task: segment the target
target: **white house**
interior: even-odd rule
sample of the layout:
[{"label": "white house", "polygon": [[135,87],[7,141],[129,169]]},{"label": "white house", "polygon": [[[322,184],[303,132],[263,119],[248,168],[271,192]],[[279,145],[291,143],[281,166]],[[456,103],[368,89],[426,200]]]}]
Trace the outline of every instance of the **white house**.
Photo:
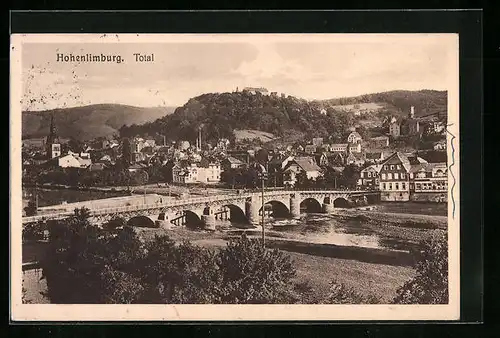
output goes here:
[{"label": "white house", "polygon": [[67,154],[67,155],[57,158],[58,163],[59,167],[66,168],[86,168],[92,164],[92,163],[89,156],[89,158],[83,158],[77,155],[73,154]]},{"label": "white house", "polygon": [[349,134],[347,139],[348,143],[355,144],[360,143],[362,142],[362,138],[360,134],[358,132],[354,131]]},{"label": "white house", "polygon": [[298,175],[304,172],[307,178],[315,180],[318,177],[322,175],[321,168],[317,165],[315,160],[311,157],[297,157],[292,160],[288,162],[283,172],[283,183],[286,185],[295,185]]},{"label": "white house", "polygon": [[192,183],[204,183],[211,184],[220,182],[221,171],[221,167],[219,163],[210,162],[206,167],[198,165],[200,163],[193,163],[183,166],[179,163],[175,165],[172,169],[173,183],[183,183],[187,184]]},{"label": "white house", "polygon": [[349,152],[352,153],[361,153],[362,149],[361,147],[361,143],[353,143],[349,145]]},{"label": "white house", "polygon": [[331,144],[330,147],[330,151],[333,152],[347,152],[348,148],[348,144],[346,143],[344,144]]}]

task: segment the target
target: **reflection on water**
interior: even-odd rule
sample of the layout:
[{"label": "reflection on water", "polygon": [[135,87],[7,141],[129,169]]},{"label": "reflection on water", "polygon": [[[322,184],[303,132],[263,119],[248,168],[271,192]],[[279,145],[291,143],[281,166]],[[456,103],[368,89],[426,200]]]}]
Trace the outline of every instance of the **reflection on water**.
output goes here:
[{"label": "reflection on water", "polygon": [[330,244],[342,246],[354,246],[372,248],[381,248],[380,238],[369,229],[362,226],[361,222],[348,222],[344,221],[340,222],[334,215],[316,214],[308,214],[303,216],[300,220],[286,220],[288,219],[275,220],[271,222],[272,229],[276,231],[283,232],[293,235],[295,238],[318,244]]},{"label": "reflection on water", "polygon": [[[371,248],[395,248],[391,244],[384,239],[382,239],[370,229],[366,227],[358,220],[340,220],[333,215],[317,214],[310,213],[302,216],[301,219],[266,219],[266,229],[271,232],[267,236],[274,237],[284,238],[318,244],[329,244],[343,246],[353,246]],[[256,228],[248,224],[244,224],[227,221],[219,223],[219,230],[247,229],[251,228],[256,230],[261,229],[260,225]]]}]

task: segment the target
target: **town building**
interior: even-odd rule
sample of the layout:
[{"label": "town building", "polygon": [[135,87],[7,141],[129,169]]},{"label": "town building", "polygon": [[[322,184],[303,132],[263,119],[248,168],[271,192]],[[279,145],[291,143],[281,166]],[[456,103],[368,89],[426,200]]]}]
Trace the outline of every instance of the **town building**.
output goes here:
[{"label": "town building", "polygon": [[442,141],[435,142],[433,145],[433,149],[436,150],[446,150],[446,140],[440,140]]},{"label": "town building", "polygon": [[283,182],[285,185],[294,186],[297,181],[298,175],[305,173],[307,178],[314,180],[322,174],[321,168],[317,165],[315,160],[311,157],[296,157],[289,162],[283,171]]},{"label": "town building", "polygon": [[370,147],[377,148],[384,148],[389,146],[389,137],[387,136],[380,136],[376,137],[370,138],[369,143],[370,143]]},{"label": "town building", "polygon": [[269,95],[269,91],[265,88],[261,87],[258,88],[254,87],[245,87],[243,90],[243,92],[248,93],[254,95],[255,95],[258,93],[259,93],[263,95]]},{"label": "town building", "polygon": [[397,152],[390,156],[382,163],[379,172],[379,186],[382,201],[427,201],[442,202],[447,201],[447,170],[446,163],[428,163],[423,159],[417,156],[410,156]]},{"label": "town building", "polygon": [[323,144],[323,138],[319,138],[319,137],[317,138],[313,138],[312,140],[312,144],[318,147],[322,146]]},{"label": "town building", "polygon": [[389,133],[392,137],[396,138],[400,136],[401,134],[401,125],[399,121],[395,118],[393,117],[390,122],[389,125]]},{"label": "town building", "polygon": [[223,171],[226,171],[230,169],[236,169],[245,167],[246,165],[244,162],[234,157],[230,156],[231,157],[228,157],[221,162],[221,167]]},{"label": "town building", "polygon": [[328,163],[331,167],[332,165],[339,166],[344,166],[346,163],[346,158],[347,156],[345,152],[331,152],[327,154],[328,159]]},{"label": "town building", "polygon": [[382,166],[379,164],[374,164],[376,165],[371,165],[364,169],[360,171],[360,177],[358,181],[358,185],[368,188],[377,189],[378,191],[379,187],[379,172]]},{"label": "town building", "polygon": [[220,182],[221,168],[220,163],[210,162],[206,163],[208,164],[198,163],[187,163],[186,161],[182,161],[175,164],[172,169],[172,179],[174,183],[190,184],[195,183],[201,183],[212,184]]},{"label": "town building", "polygon": [[352,152],[347,155],[345,162],[346,165],[351,165],[362,166],[365,162],[365,158],[363,154],[361,153],[356,152]]},{"label": "town building", "polygon": [[381,164],[382,166],[379,172],[379,186],[381,193],[381,201],[408,201],[410,198],[410,193],[409,174],[411,165],[407,157],[403,154],[399,152],[396,152],[388,158]]},{"label": "town building", "polygon": [[317,146],[315,145],[306,145],[304,151],[304,152],[308,154],[312,154],[316,153],[317,149]]},{"label": "town building", "polygon": [[366,162],[373,164],[377,164],[381,163],[384,159],[384,153],[382,152],[366,152],[365,154],[365,158]]},{"label": "town building", "polygon": [[86,156],[89,154],[81,153],[83,154],[79,154],[71,153],[71,152],[66,155],[55,158],[53,159],[57,161],[57,165],[62,168],[88,168],[92,163],[90,156]]},{"label": "town building", "polygon": [[415,201],[426,201],[443,202],[447,201],[448,189],[448,169],[446,163],[420,163],[422,164],[413,165],[410,170],[410,189],[411,193],[410,200]]},{"label": "town building", "polygon": [[358,132],[354,131],[348,135],[347,142],[353,144],[358,144],[362,142],[362,138],[360,134]]},{"label": "town building", "polygon": [[347,152],[349,144],[345,143],[346,144],[331,144],[330,149],[331,152]]},{"label": "town building", "polygon": [[350,143],[349,146],[349,153],[360,153],[362,152],[362,148],[361,143]]},{"label": "town building", "polygon": [[420,124],[419,120],[415,118],[415,113],[414,108],[412,105],[408,117],[404,122],[403,126],[404,132],[403,134],[410,136],[417,135],[420,133]]},{"label": "town building", "polygon": [[32,138],[30,139],[26,139],[22,140],[22,146],[23,148],[32,149],[37,149],[41,150],[46,149],[46,138]]},{"label": "town building", "polygon": [[314,156],[316,163],[320,166],[327,166],[329,163],[327,154],[324,152],[316,154]]}]

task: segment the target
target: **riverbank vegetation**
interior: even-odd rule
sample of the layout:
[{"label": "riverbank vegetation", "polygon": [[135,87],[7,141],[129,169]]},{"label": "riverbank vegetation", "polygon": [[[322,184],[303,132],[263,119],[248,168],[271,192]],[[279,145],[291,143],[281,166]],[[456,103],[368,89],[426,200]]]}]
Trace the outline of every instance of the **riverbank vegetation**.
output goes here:
[{"label": "riverbank vegetation", "polygon": [[[338,304],[387,303],[392,300],[382,294],[388,289],[381,283],[391,283],[396,303],[446,303],[447,281],[444,277],[447,273],[446,256],[446,242],[443,238],[426,243],[418,257],[416,275],[406,266],[402,274],[399,267],[337,259],[281,250],[270,245],[264,249],[260,240],[244,235],[230,239],[222,246],[204,246],[192,241],[175,239],[165,234],[146,239],[131,228],[122,226],[98,227],[90,223],[87,209],[77,209],[71,218],[49,223],[50,236],[45,255],[40,263],[47,283],[47,295],[52,303],[209,303],[213,304],[290,303],[331,303]],[[349,280],[366,283],[368,273],[376,274],[367,285],[362,285],[364,292],[350,284]]]}]

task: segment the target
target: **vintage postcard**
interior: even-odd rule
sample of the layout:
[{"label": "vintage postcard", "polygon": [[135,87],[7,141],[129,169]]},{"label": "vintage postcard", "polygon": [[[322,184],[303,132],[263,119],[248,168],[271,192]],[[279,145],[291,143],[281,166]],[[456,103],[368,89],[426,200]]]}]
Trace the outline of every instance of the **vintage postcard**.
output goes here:
[{"label": "vintage postcard", "polygon": [[135,321],[300,320],[458,320],[460,312],[459,108],[458,34],[69,34],[11,35],[11,172],[11,319],[21,321],[82,321],[131,320]]}]

